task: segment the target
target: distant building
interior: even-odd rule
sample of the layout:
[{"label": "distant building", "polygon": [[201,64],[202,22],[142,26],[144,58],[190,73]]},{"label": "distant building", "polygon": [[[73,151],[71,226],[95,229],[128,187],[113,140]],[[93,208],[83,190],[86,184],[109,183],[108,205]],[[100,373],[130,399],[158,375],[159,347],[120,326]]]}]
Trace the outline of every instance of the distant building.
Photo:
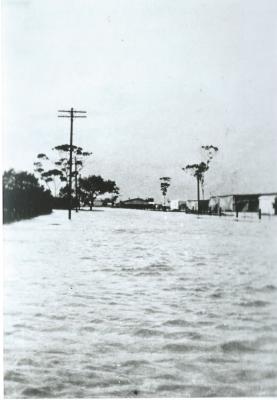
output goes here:
[{"label": "distant building", "polygon": [[141,209],[154,209],[155,207],[154,199],[152,198],[145,199],[139,198],[135,198],[133,199],[129,199],[125,201],[122,201],[118,203],[118,207],[124,208]]},{"label": "distant building", "polygon": [[[198,201],[196,200],[187,200],[186,203],[186,211],[189,212],[198,212]],[[207,213],[208,211],[209,204],[209,200],[199,200],[199,212],[202,213]]]},{"label": "distant building", "polygon": [[186,200],[186,205],[188,213],[189,212],[194,212],[198,210],[198,201],[196,200]]},{"label": "distant building", "polygon": [[171,201],[170,202],[170,210],[173,211],[178,211],[185,210],[186,206],[186,201],[182,200],[173,200]]},{"label": "distant building", "polygon": [[272,215],[276,215],[277,213],[277,193],[271,193],[267,194],[263,194],[259,195],[259,209],[260,209],[262,214]]},{"label": "distant building", "polygon": [[209,201],[209,210],[214,213],[218,212],[220,207],[222,212],[258,212],[259,206],[259,194],[231,194],[233,195],[212,196]]},{"label": "distant building", "polygon": [[103,201],[99,199],[96,199],[94,202],[94,206],[96,207],[100,207],[103,206]]}]

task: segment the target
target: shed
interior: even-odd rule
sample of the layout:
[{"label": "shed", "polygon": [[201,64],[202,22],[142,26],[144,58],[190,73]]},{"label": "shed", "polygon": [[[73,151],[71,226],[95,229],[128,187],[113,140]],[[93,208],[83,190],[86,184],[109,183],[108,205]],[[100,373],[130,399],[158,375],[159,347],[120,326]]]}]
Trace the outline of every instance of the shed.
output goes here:
[{"label": "shed", "polygon": [[198,210],[198,201],[196,200],[187,200],[186,203],[187,211],[190,212],[194,212]]},{"label": "shed", "polygon": [[259,197],[259,207],[262,213],[263,214],[272,215],[276,215],[277,213],[277,193],[271,193],[267,194],[261,194]]},{"label": "shed", "polygon": [[170,210],[173,211],[178,211],[182,209],[185,209],[186,205],[186,201],[182,200],[172,200],[170,203]]},{"label": "shed", "polygon": [[208,206],[210,211],[214,213],[217,213],[219,209],[219,196],[212,196],[209,200],[209,202]]},{"label": "shed", "polygon": [[125,201],[121,201],[119,204],[119,207],[127,208],[142,209],[153,209],[156,207],[152,198],[146,199],[139,198],[135,198],[133,199],[129,199]]},{"label": "shed", "polygon": [[[187,212],[198,212],[198,201],[196,200],[187,200],[186,203],[186,208]],[[209,200],[199,200],[199,212],[202,213],[206,213],[208,212]]]},{"label": "shed", "polygon": [[234,194],[230,195],[215,196],[211,197],[209,201],[209,207],[212,212],[218,212],[219,206],[223,212],[236,212],[234,211],[243,212],[257,212],[259,208],[259,194]]}]

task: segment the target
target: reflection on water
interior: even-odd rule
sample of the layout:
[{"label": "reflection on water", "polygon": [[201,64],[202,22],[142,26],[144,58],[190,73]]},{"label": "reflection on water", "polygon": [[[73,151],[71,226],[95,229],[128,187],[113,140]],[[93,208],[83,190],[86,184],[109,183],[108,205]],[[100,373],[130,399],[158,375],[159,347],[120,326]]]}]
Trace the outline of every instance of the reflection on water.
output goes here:
[{"label": "reflection on water", "polygon": [[277,218],[265,218],[260,221],[237,222],[229,218],[188,216],[183,214],[114,209],[108,209],[100,213],[78,212],[69,223],[66,212],[56,211],[51,215],[7,225],[4,230],[6,266],[5,271],[5,397],[95,397],[106,396],[143,397],[238,396],[272,396],[277,394],[277,317],[276,313],[277,297]]}]

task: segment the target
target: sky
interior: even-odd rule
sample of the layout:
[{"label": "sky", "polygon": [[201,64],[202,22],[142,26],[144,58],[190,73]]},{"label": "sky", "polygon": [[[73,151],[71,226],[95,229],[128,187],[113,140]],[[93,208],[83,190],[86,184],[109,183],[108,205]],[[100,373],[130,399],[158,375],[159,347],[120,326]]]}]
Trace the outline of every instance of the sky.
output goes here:
[{"label": "sky", "polygon": [[33,164],[39,152],[54,157],[53,146],[69,142],[69,119],[57,118],[59,109],[74,108],[87,111],[87,119],[75,119],[74,124],[74,143],[94,153],[81,174],[101,174],[104,178],[115,180],[121,190],[121,199],[136,197],[154,197],[157,201],[161,200],[159,177],[171,176],[171,185],[167,194],[170,199],[196,199],[196,183],[194,178],[181,169],[188,164],[201,162],[201,145],[213,145],[220,148],[205,177],[205,195],[268,192],[277,191],[277,73],[277,0],[30,0],[2,0],[3,84],[3,168],[33,171]]}]

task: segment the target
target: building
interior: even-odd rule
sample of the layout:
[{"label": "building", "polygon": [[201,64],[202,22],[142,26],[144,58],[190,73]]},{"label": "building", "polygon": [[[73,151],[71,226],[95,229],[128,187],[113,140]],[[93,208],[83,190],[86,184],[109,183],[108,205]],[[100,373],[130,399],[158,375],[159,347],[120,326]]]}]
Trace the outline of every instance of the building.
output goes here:
[{"label": "building", "polygon": [[268,194],[263,194],[259,195],[259,209],[260,209],[262,214],[273,215],[277,215],[277,193],[270,193]]},{"label": "building", "polygon": [[208,203],[209,211],[213,213],[218,213],[219,209],[219,196],[212,196],[209,200],[209,205]]},{"label": "building", "polygon": [[216,213],[218,212],[220,207],[222,212],[258,212],[259,208],[259,194],[233,194],[231,195],[213,196],[210,198],[208,207],[211,212]]},{"label": "building", "polygon": [[103,206],[103,201],[99,199],[96,199],[94,202],[94,206],[96,207],[100,207]]},{"label": "building", "polygon": [[[198,201],[196,200],[187,200],[186,203],[186,211],[189,212],[193,213],[194,212],[198,212]],[[209,200],[199,200],[199,213],[208,213],[209,207]]]},{"label": "building", "polygon": [[196,212],[198,209],[198,201],[196,200],[186,200],[186,207],[188,212]]},{"label": "building", "polygon": [[135,198],[133,199],[129,199],[125,201],[122,201],[118,203],[118,207],[124,208],[139,209],[155,209],[155,205],[154,200],[153,198],[143,199],[139,198]]},{"label": "building", "polygon": [[170,210],[173,211],[178,211],[185,210],[186,206],[186,201],[182,200],[173,200],[171,201],[170,202]]}]

